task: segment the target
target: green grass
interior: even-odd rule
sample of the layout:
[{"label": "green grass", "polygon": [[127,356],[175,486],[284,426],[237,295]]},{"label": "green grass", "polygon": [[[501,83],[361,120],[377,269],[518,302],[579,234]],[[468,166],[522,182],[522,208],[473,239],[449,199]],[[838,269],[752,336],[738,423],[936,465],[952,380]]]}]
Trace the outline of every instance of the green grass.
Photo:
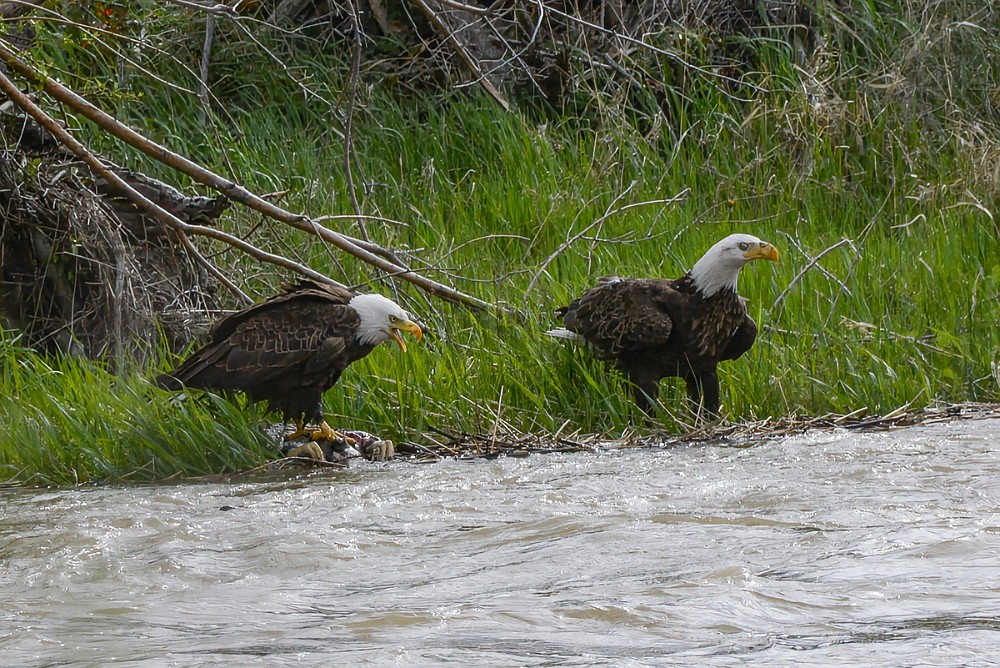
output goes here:
[{"label": "green grass", "polygon": [[0,385],[4,390],[0,403],[0,418],[5,427],[0,449],[0,479],[9,484],[56,485],[106,481],[161,479],[177,475],[186,476],[251,468],[268,456],[269,441],[254,423],[254,411],[246,411],[226,401],[206,395],[194,400],[171,402],[138,374],[110,375],[91,363],[67,360],[47,360],[30,351],[21,349],[9,338],[0,339]]},{"label": "green grass", "polygon": [[[988,95],[1000,89],[998,39],[959,26],[952,42],[919,40],[948,25],[942,13],[923,15],[891,3],[870,3],[850,21],[822,5],[831,63],[816,65],[817,78],[798,77],[781,52],[767,52],[760,80],[769,91],[741,104],[706,86],[671,123],[628,123],[623,115],[593,120],[500,111],[490,99],[474,95],[398,100],[383,91],[366,92],[356,119],[354,141],[370,191],[362,196],[364,209],[401,223],[367,225],[375,241],[401,251],[432,278],[519,311],[519,316],[499,319],[428,299],[409,285],[375,282],[364,287],[397,294],[425,323],[427,337],[405,355],[386,345],[352,367],[325,399],[331,423],[369,430],[397,440],[418,439],[427,428],[488,433],[498,422],[523,431],[550,433],[565,427],[587,433],[619,434],[637,422],[623,383],[584,353],[541,335],[556,323],[549,314],[605,274],[679,276],[718,238],[735,231],[754,233],[780,247],[782,262],[752,264],[742,273],[740,289],[762,329],[757,344],[743,359],[721,366],[723,405],[730,419],[920,408],[935,402],[1000,401],[992,365],[1000,361],[1000,121]],[[0,438],[0,479],[36,484],[191,475],[249,467],[269,456],[260,411],[212,397],[176,402],[144,381],[158,370],[143,368],[115,377],[88,363],[46,361],[7,342],[0,388],[6,433]],[[342,170],[342,144],[329,130],[329,108],[296,98],[296,86],[266,69],[244,68],[243,86],[227,90],[228,109],[201,129],[192,97],[166,93],[140,77],[113,96],[119,114],[145,133],[260,192],[287,190],[282,205],[316,217],[352,211]],[[379,278],[373,271],[276,224],[258,226],[259,217],[237,209],[223,223],[271,251],[292,256],[351,285]],[[253,276],[246,287],[264,297],[283,276],[227,254],[233,276]],[[316,89],[334,98],[341,85],[321,56],[302,61]],[[678,406],[684,390],[668,379],[660,394],[668,408]],[[912,88],[886,92],[884,76],[893,66]],[[165,168],[123,151],[128,163],[176,180]],[[282,102],[272,114],[254,102],[256,90]],[[167,64],[162,76],[194,85]],[[669,414],[656,427],[681,429]],[[611,209],[637,205],[593,225]],[[671,206],[657,203],[683,192],[685,197]],[[811,259],[847,239],[815,264]]]}]

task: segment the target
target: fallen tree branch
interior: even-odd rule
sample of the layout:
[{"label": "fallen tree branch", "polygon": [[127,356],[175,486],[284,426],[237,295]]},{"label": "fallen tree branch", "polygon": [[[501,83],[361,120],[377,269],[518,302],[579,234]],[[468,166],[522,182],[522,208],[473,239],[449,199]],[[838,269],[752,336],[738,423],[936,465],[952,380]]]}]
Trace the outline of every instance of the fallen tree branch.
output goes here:
[{"label": "fallen tree branch", "polygon": [[110,185],[120,192],[139,208],[177,232],[182,243],[195,260],[231,291],[247,304],[253,301],[221,272],[204,258],[190,240],[189,235],[201,235],[221,241],[239,249],[253,257],[297,272],[319,281],[341,285],[335,281],[303,265],[260,249],[240,238],[214,228],[186,223],[172,213],[159,206],[107,167],[80,142],[43,111],[8,78],[0,71],[0,89],[19,107]]},{"label": "fallen tree branch", "polygon": [[[395,263],[356,244],[347,236],[323,226],[307,216],[290,212],[267,201],[234,182],[218,175],[204,167],[144,137],[53,79],[42,76],[10,50],[6,41],[0,38],[0,58],[13,70],[31,82],[42,87],[45,92],[98,125],[104,130],[151,157],[189,176],[196,181],[225,195],[231,199],[271,218],[316,236],[364,262],[390,274],[396,275],[435,296],[477,310],[495,312],[499,310],[495,305],[439,283]],[[329,283],[336,282],[313,271],[311,277]],[[234,241],[245,242],[229,235]]]},{"label": "fallen tree branch", "polygon": [[413,0],[413,2],[421,11],[435,28],[439,34],[452,48],[465,64],[483,89],[500,104],[504,111],[510,112],[511,108],[509,103],[500,92],[484,75],[478,64],[468,51],[455,35],[454,31],[447,26],[433,9],[423,0]]}]

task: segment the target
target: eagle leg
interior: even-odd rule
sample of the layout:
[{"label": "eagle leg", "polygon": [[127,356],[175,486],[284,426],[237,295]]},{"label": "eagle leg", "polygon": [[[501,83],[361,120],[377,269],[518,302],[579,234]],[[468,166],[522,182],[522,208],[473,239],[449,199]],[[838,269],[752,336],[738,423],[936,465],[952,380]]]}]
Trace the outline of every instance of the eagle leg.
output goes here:
[{"label": "eagle leg", "polygon": [[652,414],[657,400],[659,379],[651,374],[646,374],[631,370],[628,374],[632,389],[633,398],[636,404],[642,411],[648,415]]},{"label": "eagle leg", "polygon": [[356,440],[335,430],[324,420],[320,423],[319,430],[307,429],[305,421],[300,419],[296,421],[296,429],[291,433],[284,437],[284,441],[293,441],[300,438],[308,436],[314,441],[327,441],[342,440],[349,445],[355,445]]},{"label": "eagle leg", "polygon": [[285,436],[283,440],[292,441],[307,435],[311,435],[311,431],[306,429],[304,420],[301,419],[296,421],[296,428],[294,432]]},{"label": "eagle leg", "polygon": [[719,415],[720,403],[720,391],[717,371],[713,369],[694,376],[689,376],[685,378],[688,394],[699,416],[709,420],[715,419]]}]

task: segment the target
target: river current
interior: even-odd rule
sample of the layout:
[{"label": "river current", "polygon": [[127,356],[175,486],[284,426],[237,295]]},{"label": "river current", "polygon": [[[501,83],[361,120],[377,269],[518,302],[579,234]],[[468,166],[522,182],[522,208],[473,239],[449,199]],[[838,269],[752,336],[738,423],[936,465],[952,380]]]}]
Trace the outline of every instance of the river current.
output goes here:
[{"label": "river current", "polygon": [[728,442],[427,464],[354,462],[348,471],[320,470],[233,482],[0,491],[0,663],[5,666],[438,666],[987,666],[1000,658],[1000,419],[960,421],[874,433],[831,431],[738,444]]}]

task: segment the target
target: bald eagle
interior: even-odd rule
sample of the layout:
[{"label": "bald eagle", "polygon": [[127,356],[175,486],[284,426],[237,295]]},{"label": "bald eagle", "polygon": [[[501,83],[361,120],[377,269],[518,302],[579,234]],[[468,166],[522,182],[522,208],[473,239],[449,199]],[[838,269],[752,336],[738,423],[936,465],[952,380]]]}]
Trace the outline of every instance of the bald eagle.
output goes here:
[{"label": "bald eagle", "polygon": [[568,305],[556,310],[565,327],[547,332],[551,337],[583,340],[597,358],[605,360],[622,372],[631,383],[636,404],[648,414],[656,400],[659,381],[665,377],[679,377],[685,380],[689,398],[700,411],[711,416],[718,415],[720,404],[717,366],[720,361],[737,359],[752,347],[757,334],[757,325],[747,312],[745,299],[737,295],[737,280],[742,266],[759,258],[777,262],[779,254],[775,247],[751,235],[732,234],[712,246],[688,273],[675,280],[652,278],[604,278]]},{"label": "bald eagle", "polygon": [[[222,318],[212,328],[209,342],[193,353],[178,368],[157,377],[156,382],[163,389],[178,390],[184,387],[220,391],[243,391],[252,402],[265,401],[271,411],[281,412],[285,421],[296,421],[298,429],[285,438],[290,440],[309,434],[313,439],[332,440],[340,436],[322,418],[322,394],[335,384],[350,364],[365,357],[378,345],[391,339],[406,353],[406,346],[400,332],[411,332],[420,342],[423,332],[404,310],[391,300],[376,294],[359,294],[337,287],[305,280],[285,288],[280,294]],[[320,425],[317,432],[305,432],[306,422]]]}]

